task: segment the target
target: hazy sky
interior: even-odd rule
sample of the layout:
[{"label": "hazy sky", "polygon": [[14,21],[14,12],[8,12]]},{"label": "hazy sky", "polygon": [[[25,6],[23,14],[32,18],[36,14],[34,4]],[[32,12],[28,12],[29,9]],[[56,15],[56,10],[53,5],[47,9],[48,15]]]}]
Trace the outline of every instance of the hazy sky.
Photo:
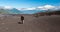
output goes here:
[{"label": "hazy sky", "polygon": [[11,6],[15,8],[25,8],[36,7],[45,5],[49,5],[60,6],[60,0],[0,0],[0,6]]}]

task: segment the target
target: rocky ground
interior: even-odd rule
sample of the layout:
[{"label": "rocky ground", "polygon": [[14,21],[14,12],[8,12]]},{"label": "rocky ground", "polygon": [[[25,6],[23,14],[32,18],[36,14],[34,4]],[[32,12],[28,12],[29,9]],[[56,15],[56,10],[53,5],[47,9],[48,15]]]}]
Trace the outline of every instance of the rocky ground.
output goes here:
[{"label": "rocky ground", "polygon": [[23,15],[25,19],[24,18],[24,23],[22,24],[18,24],[18,22],[21,22],[20,17],[21,16],[13,15],[14,16],[10,15],[0,15],[0,32],[60,32],[60,15],[48,16],[41,16],[37,18],[32,15]]}]

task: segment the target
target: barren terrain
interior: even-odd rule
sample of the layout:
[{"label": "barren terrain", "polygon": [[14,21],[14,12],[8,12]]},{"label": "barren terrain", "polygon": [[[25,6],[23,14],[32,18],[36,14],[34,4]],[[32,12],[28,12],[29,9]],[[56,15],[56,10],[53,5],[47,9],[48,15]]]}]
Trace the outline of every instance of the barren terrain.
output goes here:
[{"label": "barren terrain", "polygon": [[37,18],[32,15],[23,15],[24,17],[24,24],[18,24],[19,20],[21,22],[19,14],[18,16],[16,15],[11,16],[13,15],[0,15],[0,32],[60,32],[60,15],[47,16],[41,16]]}]

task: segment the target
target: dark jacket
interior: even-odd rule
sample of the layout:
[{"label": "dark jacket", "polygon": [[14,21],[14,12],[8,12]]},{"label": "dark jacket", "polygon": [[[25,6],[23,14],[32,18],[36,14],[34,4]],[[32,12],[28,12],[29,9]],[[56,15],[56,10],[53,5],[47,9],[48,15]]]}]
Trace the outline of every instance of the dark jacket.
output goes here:
[{"label": "dark jacket", "polygon": [[21,16],[21,20],[24,20],[24,18],[25,17]]}]

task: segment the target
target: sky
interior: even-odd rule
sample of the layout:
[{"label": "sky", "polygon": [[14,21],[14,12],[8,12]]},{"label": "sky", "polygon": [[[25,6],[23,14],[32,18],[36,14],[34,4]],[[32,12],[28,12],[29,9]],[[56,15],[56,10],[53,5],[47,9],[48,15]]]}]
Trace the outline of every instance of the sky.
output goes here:
[{"label": "sky", "polygon": [[10,7],[19,8],[26,8],[37,7],[46,5],[59,6],[60,6],[60,0],[0,0],[0,6]]}]

